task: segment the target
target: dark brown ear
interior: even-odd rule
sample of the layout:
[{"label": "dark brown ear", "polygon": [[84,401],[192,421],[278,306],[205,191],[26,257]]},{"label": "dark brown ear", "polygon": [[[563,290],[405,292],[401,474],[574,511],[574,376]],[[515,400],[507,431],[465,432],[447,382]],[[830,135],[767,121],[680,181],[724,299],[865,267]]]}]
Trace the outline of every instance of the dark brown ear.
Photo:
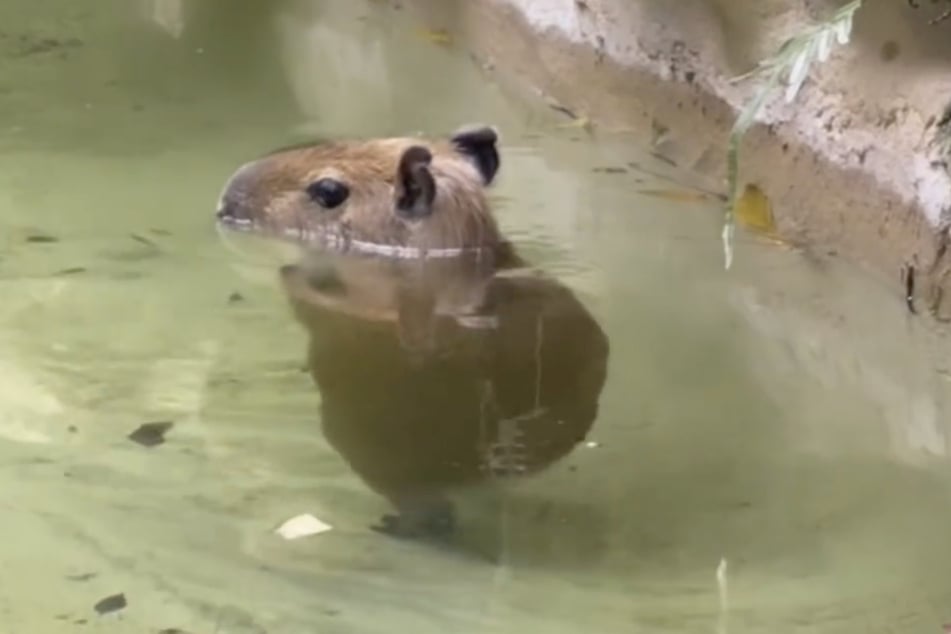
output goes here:
[{"label": "dark brown ear", "polygon": [[479,171],[485,185],[490,185],[494,179],[500,167],[500,156],[497,149],[498,133],[494,128],[484,125],[470,125],[459,129],[451,136],[451,140],[458,151],[471,159]]},{"label": "dark brown ear", "polygon": [[425,217],[432,213],[432,207],[436,192],[435,181],[429,168],[432,161],[432,155],[427,148],[420,146],[410,146],[403,154],[400,160],[395,185],[395,200],[397,212],[406,218],[420,218]]}]

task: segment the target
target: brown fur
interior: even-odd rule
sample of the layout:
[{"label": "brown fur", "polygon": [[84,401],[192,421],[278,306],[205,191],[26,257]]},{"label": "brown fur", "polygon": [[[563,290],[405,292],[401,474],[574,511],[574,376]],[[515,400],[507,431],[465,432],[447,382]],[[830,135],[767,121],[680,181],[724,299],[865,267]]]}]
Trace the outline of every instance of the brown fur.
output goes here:
[{"label": "brown fur", "polygon": [[[229,181],[222,195],[221,210],[251,221],[255,230],[265,233],[281,233],[288,229],[294,230],[306,241],[327,242],[326,237],[343,242],[356,241],[421,248],[494,248],[504,242],[486,197],[486,178],[471,154],[466,154],[452,139],[397,138],[332,141],[276,151],[240,168]],[[404,189],[399,178],[401,159],[413,148],[425,148],[431,156],[431,163],[422,167],[435,182],[435,195],[430,214],[424,219],[406,218],[396,212],[396,203]],[[340,207],[326,210],[311,200],[306,191],[308,185],[324,178],[331,178],[349,187],[349,197]],[[494,139],[480,148],[494,152]]]},{"label": "brown fur", "polygon": [[[523,261],[495,224],[485,193],[499,166],[494,130],[472,128],[441,141],[400,138],[331,142],[277,151],[239,169],[224,188],[218,217],[229,226],[282,235],[292,228],[299,239],[338,246],[338,250],[308,250],[299,264],[281,269],[283,287],[296,317],[309,333],[308,356],[310,372],[321,394],[321,422],[328,441],[369,486],[392,502],[400,515],[384,517],[382,529],[393,534],[443,533],[452,527],[452,508],[445,496],[454,489],[497,477],[526,475],[545,468],[571,451],[593,425],[607,369],[608,340],[598,324],[572,293],[554,280],[520,271]],[[389,258],[352,252],[347,246],[358,241],[427,249],[461,248],[465,253],[439,258]],[[345,186],[350,194],[341,205],[327,203],[339,189],[308,191],[324,178]]]}]

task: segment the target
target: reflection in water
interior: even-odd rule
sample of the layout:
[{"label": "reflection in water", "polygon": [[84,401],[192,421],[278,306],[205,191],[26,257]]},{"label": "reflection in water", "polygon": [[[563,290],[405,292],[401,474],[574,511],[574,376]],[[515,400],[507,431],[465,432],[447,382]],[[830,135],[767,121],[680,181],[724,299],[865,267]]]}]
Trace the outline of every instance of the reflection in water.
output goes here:
[{"label": "reflection in water", "polygon": [[288,266],[281,271],[284,286],[297,317],[310,334],[309,365],[320,392],[322,424],[327,438],[369,486],[388,499],[400,514],[385,517],[380,529],[391,533],[446,532],[455,524],[447,492],[493,478],[532,474],[559,459],[585,438],[597,415],[599,395],[606,379],[608,342],[602,330],[570,290],[551,279],[522,272],[500,273],[485,265],[478,255],[446,259],[396,261],[357,255],[323,258],[324,267]]}]

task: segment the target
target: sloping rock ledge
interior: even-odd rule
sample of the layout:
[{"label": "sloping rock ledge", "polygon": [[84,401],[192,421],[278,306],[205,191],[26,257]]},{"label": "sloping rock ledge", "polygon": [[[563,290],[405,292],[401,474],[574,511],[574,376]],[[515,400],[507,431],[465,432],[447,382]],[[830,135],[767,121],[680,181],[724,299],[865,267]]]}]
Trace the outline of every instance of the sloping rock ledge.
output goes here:
[{"label": "sloping rock ledge", "polygon": [[[754,182],[771,198],[778,228],[786,239],[822,253],[836,253],[867,266],[895,286],[899,298],[905,289],[899,274],[913,266],[916,304],[943,319],[951,316],[951,256],[947,249],[951,216],[951,177],[934,140],[951,98],[951,19],[933,25],[928,22],[945,10],[945,0],[921,1],[918,9],[901,0],[882,2],[868,0],[856,13],[851,42],[835,49],[829,61],[814,67],[794,103],[786,104],[780,96],[768,102],[740,148],[740,184]],[[726,142],[735,118],[753,92],[756,83],[730,81],[773,53],[780,43],[845,2],[754,0],[492,0],[482,1],[411,0],[404,3],[425,16],[448,16],[473,52],[501,74],[528,84],[591,120],[600,130],[625,129],[647,144],[656,129],[669,130],[660,152],[725,191]]]}]

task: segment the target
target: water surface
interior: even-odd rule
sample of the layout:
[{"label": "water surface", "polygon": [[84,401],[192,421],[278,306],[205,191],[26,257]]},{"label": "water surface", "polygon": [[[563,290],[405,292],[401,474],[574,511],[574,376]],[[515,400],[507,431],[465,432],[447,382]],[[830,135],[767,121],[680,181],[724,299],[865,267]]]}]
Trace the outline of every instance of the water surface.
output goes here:
[{"label": "water surface", "polygon": [[[951,475],[948,468],[947,343],[907,313],[899,298],[843,265],[743,239],[732,272],[723,272],[716,205],[674,202],[639,193],[688,178],[621,139],[591,138],[544,106],[514,99],[461,50],[424,34],[408,11],[377,2],[196,2],[180,17],[173,2],[7,0],[0,8],[0,284],[0,490],[5,540],[0,547],[0,619],[8,632],[153,632],[171,628],[190,633],[589,632],[937,632],[951,617]],[[220,187],[233,168],[253,155],[309,135],[444,132],[470,121],[495,123],[503,133],[503,168],[496,194],[502,224],[527,255],[576,291],[611,338],[610,372],[590,441],[549,471],[489,499],[474,495],[461,504],[464,542],[503,553],[497,566],[467,555],[384,538],[366,528],[388,509],[324,442],[317,417],[320,396],[302,370],[306,334],[292,319],[274,276],[288,249],[220,238],[211,221]],[[306,511],[334,526],[329,533],[289,543],[272,533],[278,523]],[[166,443],[149,449],[126,439],[141,423],[174,421]],[[123,592],[129,605],[118,613],[97,616],[95,602]]]}]

